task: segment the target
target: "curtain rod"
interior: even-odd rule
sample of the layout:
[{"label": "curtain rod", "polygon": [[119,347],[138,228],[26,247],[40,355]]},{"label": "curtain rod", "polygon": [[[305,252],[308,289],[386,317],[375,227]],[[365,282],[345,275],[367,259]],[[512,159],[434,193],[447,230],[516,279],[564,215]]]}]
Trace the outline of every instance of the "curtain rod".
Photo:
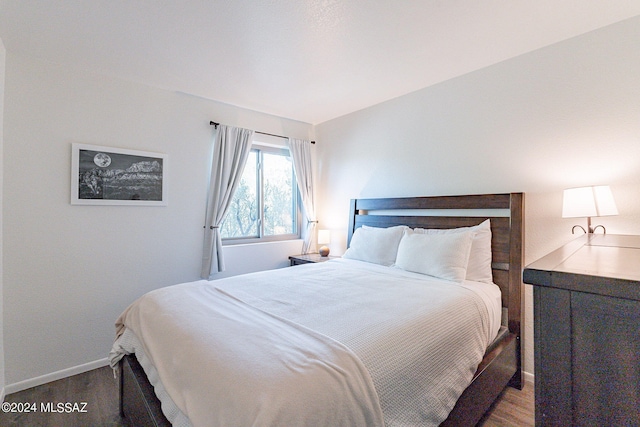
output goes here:
[{"label": "curtain rod", "polygon": [[[277,135],[269,133],[257,131],[253,131],[256,133],[285,139],[288,139],[288,137],[280,135]],[[210,121],[210,125],[217,129],[219,123],[213,122],[215,121]],[[311,141],[310,140],[311,144],[315,144],[315,141]]]}]

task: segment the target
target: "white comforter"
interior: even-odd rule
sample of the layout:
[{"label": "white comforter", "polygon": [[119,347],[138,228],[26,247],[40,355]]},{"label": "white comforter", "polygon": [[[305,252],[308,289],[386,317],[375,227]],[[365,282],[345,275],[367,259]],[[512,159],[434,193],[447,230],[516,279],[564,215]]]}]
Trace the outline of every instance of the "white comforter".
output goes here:
[{"label": "white comforter", "polygon": [[211,426],[324,426],[392,426],[437,425],[444,420],[471,379],[488,345],[496,333],[500,322],[500,296],[498,286],[469,282],[457,284],[399,270],[355,261],[339,260],[211,281],[199,281],[156,290],[142,297],[128,308],[118,320],[118,336],[110,355],[113,367],[124,353],[135,352],[160,398],[166,417],[176,425]]}]

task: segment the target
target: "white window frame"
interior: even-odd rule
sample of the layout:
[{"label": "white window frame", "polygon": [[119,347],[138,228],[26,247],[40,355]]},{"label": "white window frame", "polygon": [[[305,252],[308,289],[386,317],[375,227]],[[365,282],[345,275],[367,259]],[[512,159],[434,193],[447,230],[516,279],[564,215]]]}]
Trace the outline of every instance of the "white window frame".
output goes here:
[{"label": "white window frame", "polygon": [[300,194],[295,177],[296,176],[292,176],[292,184],[296,193],[294,211],[296,233],[264,236],[264,192],[263,183],[264,183],[262,159],[262,153],[281,154],[285,152],[289,156],[291,156],[289,149],[282,139],[278,137],[276,142],[273,137],[259,134],[255,134],[251,150],[259,152],[258,159],[258,191],[259,195],[258,206],[259,215],[258,228],[258,236],[236,237],[222,238],[223,246],[292,240],[301,239],[302,208],[302,203]]}]

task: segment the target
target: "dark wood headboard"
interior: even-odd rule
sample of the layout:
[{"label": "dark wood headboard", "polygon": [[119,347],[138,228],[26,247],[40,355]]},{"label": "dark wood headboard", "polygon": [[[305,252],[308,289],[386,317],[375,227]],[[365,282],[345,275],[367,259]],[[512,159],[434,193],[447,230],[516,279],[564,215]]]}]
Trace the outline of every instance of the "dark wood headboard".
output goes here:
[{"label": "dark wood headboard", "polygon": [[[512,193],[508,194],[497,194],[399,198],[351,199],[350,216],[348,234],[348,245],[355,230],[363,225],[378,227],[387,227],[397,225],[406,225],[412,228],[453,228],[477,225],[487,219],[491,219],[492,243],[492,265],[494,282],[501,288],[503,307],[508,308],[508,325],[510,332],[515,333],[520,343],[524,301],[522,280],[524,237],[523,216],[524,200],[523,193]],[[437,216],[429,214],[429,210],[438,210]],[[500,210],[499,215],[493,216],[493,212],[482,212]],[[477,216],[470,211],[479,212]]]}]

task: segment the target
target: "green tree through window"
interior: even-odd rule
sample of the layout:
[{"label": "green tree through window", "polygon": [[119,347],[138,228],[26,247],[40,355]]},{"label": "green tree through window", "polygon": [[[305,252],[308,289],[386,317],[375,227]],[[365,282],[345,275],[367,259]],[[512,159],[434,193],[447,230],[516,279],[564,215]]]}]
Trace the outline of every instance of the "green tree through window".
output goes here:
[{"label": "green tree through window", "polygon": [[240,182],[221,228],[222,237],[228,242],[258,240],[278,240],[284,238],[299,238],[298,215],[298,192],[290,156],[288,150],[278,149],[273,149],[269,147],[256,147],[251,151]]}]

